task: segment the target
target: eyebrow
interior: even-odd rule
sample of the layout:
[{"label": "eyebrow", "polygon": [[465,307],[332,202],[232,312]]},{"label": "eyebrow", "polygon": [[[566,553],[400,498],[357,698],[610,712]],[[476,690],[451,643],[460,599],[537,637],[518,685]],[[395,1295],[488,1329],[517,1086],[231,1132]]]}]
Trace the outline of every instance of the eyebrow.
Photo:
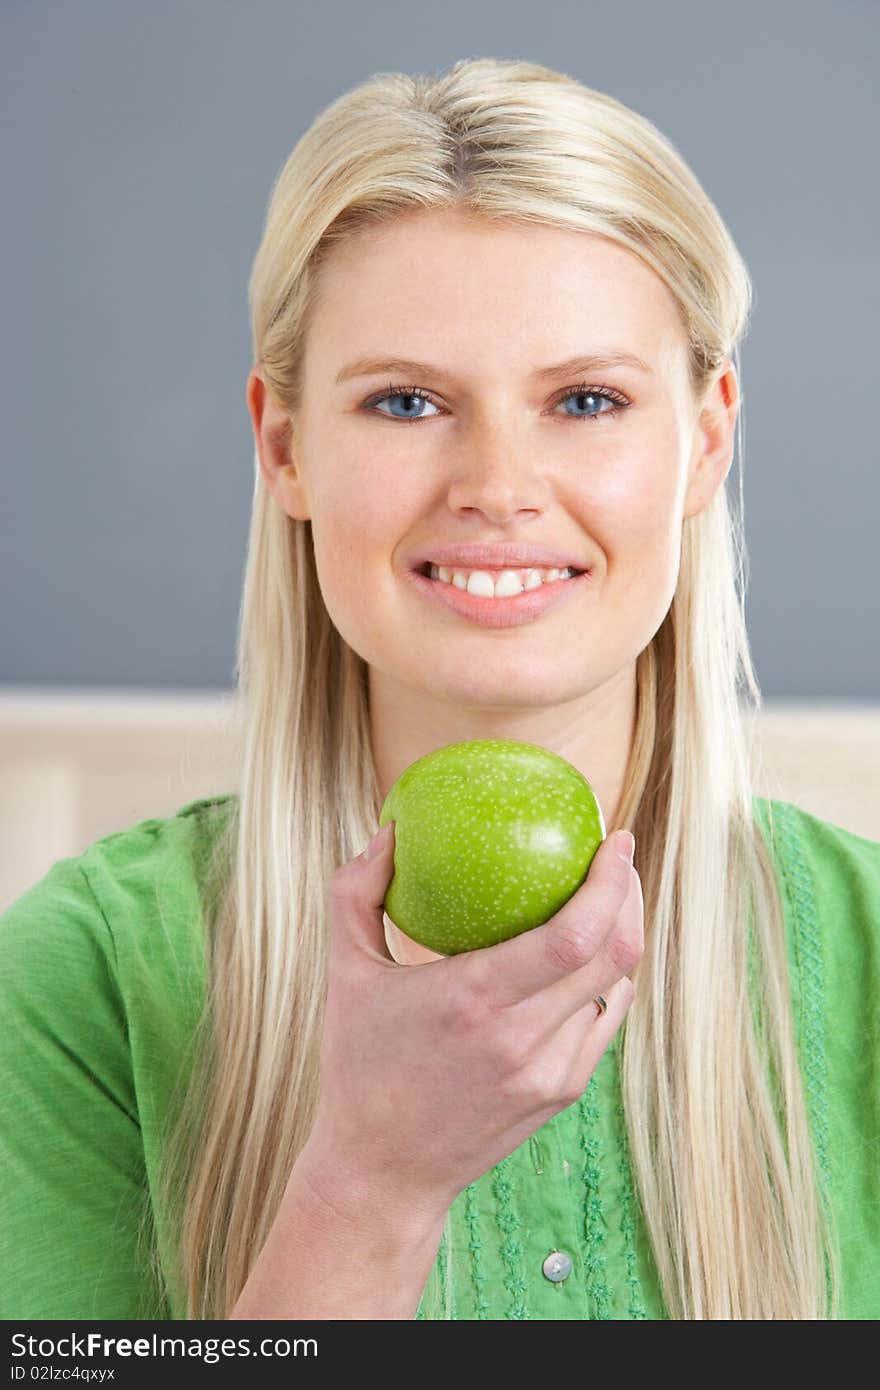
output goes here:
[{"label": "eyebrow", "polygon": [[[539,381],[561,376],[599,372],[618,366],[628,366],[648,375],[654,375],[652,368],[635,354],[614,350],[602,350],[586,355],[580,355],[534,371],[530,379]],[[400,358],[361,358],[342,368],[336,378],[336,384],[357,377],[391,373],[416,377],[422,375],[454,381],[454,374],[442,367]]]}]

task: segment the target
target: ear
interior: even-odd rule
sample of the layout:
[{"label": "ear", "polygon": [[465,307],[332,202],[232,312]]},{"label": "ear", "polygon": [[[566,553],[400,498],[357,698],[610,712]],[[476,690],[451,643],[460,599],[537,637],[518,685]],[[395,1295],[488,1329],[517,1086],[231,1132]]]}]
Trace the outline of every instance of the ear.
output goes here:
[{"label": "ear", "polygon": [[261,366],[257,362],[250,372],[247,383],[246,394],[262,476],[269,491],[282,510],[296,520],[310,520],[310,512],[304,480],[293,445],[293,420],[280,407],[270,393]]},{"label": "ear", "polygon": [[696,427],[683,512],[684,518],[699,514],[707,507],[726,478],[733,459],[736,421],[740,404],[740,397],[735,368],[728,359],[706,394]]}]

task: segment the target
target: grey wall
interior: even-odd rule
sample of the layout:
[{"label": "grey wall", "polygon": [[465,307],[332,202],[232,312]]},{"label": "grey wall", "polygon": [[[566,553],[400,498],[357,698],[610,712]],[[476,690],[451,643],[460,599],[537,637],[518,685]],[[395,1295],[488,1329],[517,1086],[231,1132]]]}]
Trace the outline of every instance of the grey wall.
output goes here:
[{"label": "grey wall", "polygon": [[273,178],[314,115],[343,91],[379,70],[434,71],[464,56],[518,57],[549,64],[613,95],[649,117],[675,142],[720,209],[754,276],[757,304],[742,356],[745,509],[751,576],[746,613],[765,697],[880,698],[877,533],[880,516],[876,336],[880,307],[877,163],[880,6],[875,0],[738,0],[734,3],[678,0],[545,0],[540,5],[446,0],[442,6],[374,0],[369,4],[143,0],[5,1],[0,12],[0,156],[2,160],[2,461],[0,682],[8,685],[229,688],[252,487],[253,446],[244,393],[250,358],[247,280]]}]

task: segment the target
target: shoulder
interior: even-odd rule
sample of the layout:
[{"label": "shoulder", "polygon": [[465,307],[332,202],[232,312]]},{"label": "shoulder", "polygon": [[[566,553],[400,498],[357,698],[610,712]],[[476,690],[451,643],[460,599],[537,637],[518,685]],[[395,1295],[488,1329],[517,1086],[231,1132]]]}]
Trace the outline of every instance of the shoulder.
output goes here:
[{"label": "shoulder", "polygon": [[880,1069],[880,844],[785,801],[756,799],[756,817],[767,836],[779,876],[789,933],[789,956],[796,1027],[810,1127],[823,1187],[835,1213],[841,1252],[843,1318],[875,1317],[880,1271],[880,1215],[876,1156],[880,1148],[880,1110],[877,1080]]},{"label": "shoulder", "polygon": [[755,799],[756,820],[762,826],[777,873],[786,919],[789,948],[796,986],[803,989],[805,998],[813,990],[840,1008],[844,992],[848,1002],[867,1004],[864,993],[873,989],[880,953],[880,843],[815,815],[788,801]]},{"label": "shoulder", "polygon": [[[98,839],[79,855],[56,861],[45,875],[0,914],[0,1168],[9,1178],[0,1192],[0,1246],[10,1252],[0,1276],[0,1314],[10,1317],[155,1317],[162,1300],[154,1285],[153,1252],[141,1243],[144,1193],[153,1194],[146,1175],[157,1172],[179,1080],[185,1083],[190,1046],[204,995],[199,892],[211,849],[228,817],[231,797],[188,804],[173,816],[146,820]],[[156,1208],[157,1228],[164,1239],[165,1209]]]},{"label": "shoulder", "polygon": [[821,818],[792,802],[753,796],[753,805],[757,819],[765,831],[776,841],[795,838],[820,855],[828,853],[849,855],[854,853],[859,857],[865,857],[866,864],[876,866],[880,861],[880,841],[865,837],[832,821]]},{"label": "shoulder", "polygon": [[811,813],[791,802],[754,797],[756,819],[763,831],[792,910],[802,918],[814,916],[826,926],[846,921],[880,940],[880,843]]},{"label": "shoulder", "polygon": [[78,976],[119,977],[135,958],[157,961],[162,954],[177,950],[200,907],[202,882],[213,850],[237,800],[231,795],[190,802],[172,816],[148,819],[100,838],[78,855],[56,861],[46,873],[0,914],[0,969],[24,974],[31,981],[48,973],[62,976],[71,969]]}]

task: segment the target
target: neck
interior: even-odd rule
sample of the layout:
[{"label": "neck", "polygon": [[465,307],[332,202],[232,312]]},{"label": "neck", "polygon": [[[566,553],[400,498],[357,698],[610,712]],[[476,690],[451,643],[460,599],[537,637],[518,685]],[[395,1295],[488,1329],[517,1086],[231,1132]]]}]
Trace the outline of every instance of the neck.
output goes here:
[{"label": "neck", "polygon": [[602,810],[608,832],[614,826],[630,756],[635,727],[636,679],[635,664],[619,672],[600,688],[563,704],[533,708],[490,708],[455,704],[401,686],[369,668],[371,742],[381,805],[400,775],[416,760],[448,744],[475,739],[495,738],[534,743],[567,759],[589,781]]}]

